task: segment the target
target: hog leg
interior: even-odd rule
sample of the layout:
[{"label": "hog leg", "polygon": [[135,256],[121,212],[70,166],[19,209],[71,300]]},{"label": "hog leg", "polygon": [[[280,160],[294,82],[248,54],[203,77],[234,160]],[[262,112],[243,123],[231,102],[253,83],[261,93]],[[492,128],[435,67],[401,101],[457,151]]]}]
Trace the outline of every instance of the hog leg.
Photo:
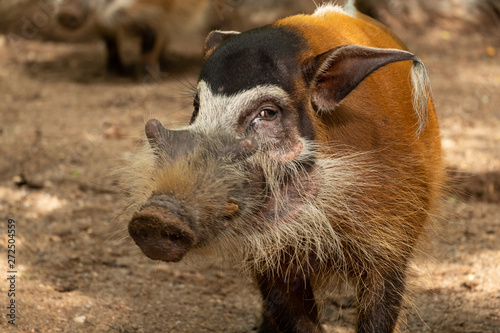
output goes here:
[{"label": "hog leg", "polygon": [[138,31],[141,38],[141,53],[142,59],[141,68],[138,68],[137,74],[139,79],[146,79],[151,78],[155,80],[159,79],[159,74],[160,70],[159,65],[159,61],[162,49],[164,43],[163,36],[160,29],[147,24],[142,24],[137,26]]},{"label": "hog leg", "polygon": [[389,333],[394,332],[399,314],[401,310],[403,293],[405,289],[405,266],[398,271],[386,272],[383,274],[367,274],[358,287],[359,314],[356,333],[378,332],[376,333]]},{"label": "hog leg", "polygon": [[116,35],[112,34],[105,33],[103,36],[105,43],[107,51],[107,60],[106,69],[108,73],[118,75],[124,75],[124,67],[120,56],[119,49],[118,41]]},{"label": "hog leg", "polygon": [[301,277],[280,278],[270,275],[258,275],[257,280],[263,299],[263,321],[259,329],[259,333],[321,333],[323,331],[319,322],[317,306],[314,297],[312,288],[308,279]]}]

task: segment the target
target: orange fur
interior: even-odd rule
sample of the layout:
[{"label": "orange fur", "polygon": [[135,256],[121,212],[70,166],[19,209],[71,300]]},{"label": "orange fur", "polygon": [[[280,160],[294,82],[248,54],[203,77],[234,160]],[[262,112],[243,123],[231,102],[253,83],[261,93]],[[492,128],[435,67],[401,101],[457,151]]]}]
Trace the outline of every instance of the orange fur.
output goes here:
[{"label": "orange fur", "polygon": [[[425,195],[431,197],[427,209],[431,209],[440,192],[442,174],[440,138],[437,120],[432,101],[428,100],[429,114],[425,130],[416,139],[414,134],[416,121],[415,112],[412,105],[412,88],[409,78],[411,64],[407,62],[387,65],[369,76],[353,91],[347,97],[333,113],[319,115],[322,129],[320,140],[324,142],[340,142],[354,150],[367,151],[385,150],[377,162],[390,167],[404,164],[408,156],[413,156],[419,165],[407,170],[408,176],[420,174],[427,184],[410,184],[416,187],[430,186]],[[337,11],[332,11],[322,16],[300,15],[288,17],[275,23],[276,26],[284,26],[300,33],[306,38],[311,49],[304,52],[302,59],[304,61],[338,46],[351,44],[382,48],[407,49],[397,38],[378,22],[359,14],[354,18]],[[380,136],[377,142],[365,140],[375,133]],[[307,94],[307,87],[303,91]],[[402,81],[408,84],[401,85]]]}]

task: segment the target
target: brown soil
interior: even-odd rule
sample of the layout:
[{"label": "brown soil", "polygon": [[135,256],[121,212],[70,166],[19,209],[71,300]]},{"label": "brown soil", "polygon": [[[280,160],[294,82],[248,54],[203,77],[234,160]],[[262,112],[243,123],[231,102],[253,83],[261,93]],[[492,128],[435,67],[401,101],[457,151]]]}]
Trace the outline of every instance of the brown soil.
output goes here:
[{"label": "brown soil", "polygon": [[[18,332],[255,332],[259,321],[260,298],[252,285],[233,270],[219,268],[208,263],[195,265],[158,263],[147,259],[126,236],[127,214],[120,214],[124,205],[123,195],[111,171],[120,165],[119,159],[135,148],[148,118],[155,117],[168,124],[187,123],[191,111],[189,85],[196,82],[197,65],[182,59],[174,59],[160,84],[146,84],[104,76],[104,48],[100,43],[71,45],[32,41],[11,43],[0,37],[0,214],[1,225],[0,262],[5,277],[7,270],[7,219],[16,220],[16,320]],[[455,187],[462,195],[448,195],[443,206],[444,218],[436,223],[420,256],[414,260],[410,289],[413,302],[407,307],[408,332],[500,332],[500,89],[500,40],[480,34],[461,35],[432,29],[422,35],[400,30],[401,36],[429,67],[447,162],[454,171]],[[323,323],[326,332],[351,332],[354,322],[353,298],[347,295],[333,295],[326,300]],[[7,322],[8,286],[5,280],[0,285],[1,331],[14,330]]]}]

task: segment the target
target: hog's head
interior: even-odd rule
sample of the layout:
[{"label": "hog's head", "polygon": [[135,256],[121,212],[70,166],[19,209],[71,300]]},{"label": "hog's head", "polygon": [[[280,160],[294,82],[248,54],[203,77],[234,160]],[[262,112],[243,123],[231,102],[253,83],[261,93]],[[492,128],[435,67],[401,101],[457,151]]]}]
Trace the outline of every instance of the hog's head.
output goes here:
[{"label": "hog's head", "polygon": [[394,61],[416,59],[406,51],[378,49],[360,46],[339,46],[317,55],[301,33],[285,27],[272,25],[244,33],[226,32],[213,32],[208,36],[204,50],[204,63],[197,83],[193,114],[189,125],[179,130],[167,130],[156,120],[150,120],[146,125],[146,134],[151,146],[148,163],[133,172],[141,173],[142,184],[133,190],[140,192],[137,209],[129,225],[129,233],[140,248],[151,260],[178,261],[191,249],[204,246],[221,239],[221,235],[228,234],[244,237],[252,233],[265,233],[274,224],[283,224],[299,215],[302,205],[313,199],[322,183],[321,169],[316,167],[317,155],[323,147],[320,143],[329,140],[323,115],[332,112],[347,95],[366,77],[376,69]]}]

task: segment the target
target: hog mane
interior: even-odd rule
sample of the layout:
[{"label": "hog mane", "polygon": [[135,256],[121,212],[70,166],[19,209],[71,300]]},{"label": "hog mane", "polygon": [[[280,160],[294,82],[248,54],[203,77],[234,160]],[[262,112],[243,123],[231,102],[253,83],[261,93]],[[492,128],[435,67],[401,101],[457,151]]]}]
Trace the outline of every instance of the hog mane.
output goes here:
[{"label": "hog mane", "polygon": [[[193,251],[188,255],[188,259],[210,256],[224,264],[230,263],[251,275],[256,273],[271,272],[285,278],[290,275],[309,276],[311,272],[317,288],[324,291],[332,278],[341,276],[343,280],[358,280],[363,271],[370,270],[381,273],[393,270],[401,261],[407,260],[425,222],[430,216],[432,204],[422,203],[422,190],[411,186],[412,174],[392,179],[389,167],[375,164],[371,156],[381,152],[357,153],[339,152],[335,154],[315,153],[316,161],[312,172],[309,176],[299,163],[290,163],[285,166],[273,162],[263,154],[255,154],[252,162],[260,165],[264,170],[269,191],[277,206],[287,202],[287,191],[283,191],[284,178],[295,177],[297,185],[312,182],[318,191],[313,195],[304,191],[303,184],[292,190],[303,195],[295,207],[276,207],[276,209],[294,209],[300,213],[282,218],[271,218],[262,223],[262,215],[242,215],[250,229],[244,235],[238,229],[228,228],[208,246]],[[308,146],[311,151],[320,149],[309,141]],[[250,228],[264,224],[267,229]],[[432,188],[440,184],[429,184]],[[242,225],[236,220],[234,225]]]}]

